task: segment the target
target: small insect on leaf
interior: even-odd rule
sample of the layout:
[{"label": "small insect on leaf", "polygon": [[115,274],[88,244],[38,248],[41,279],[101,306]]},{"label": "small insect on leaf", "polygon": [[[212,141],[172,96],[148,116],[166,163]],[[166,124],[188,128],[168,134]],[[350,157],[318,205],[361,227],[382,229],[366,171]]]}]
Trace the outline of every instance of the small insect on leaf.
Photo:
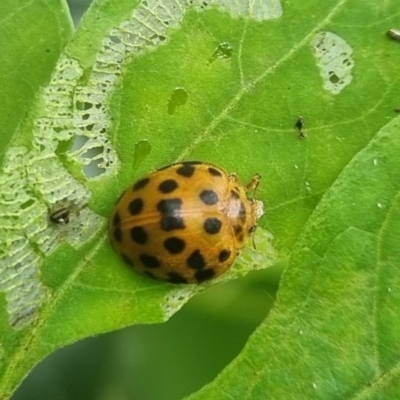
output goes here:
[{"label": "small insect on leaf", "polygon": [[56,224],[65,224],[69,223],[70,211],[71,210],[67,207],[63,207],[56,210],[50,212],[49,217],[52,222]]},{"label": "small insect on leaf", "polygon": [[256,195],[256,191],[258,188],[260,183],[261,177],[261,175],[259,174],[255,174],[250,181],[246,186],[246,190],[249,191],[249,190],[253,190],[253,197],[257,196]]},{"label": "small insect on leaf", "polygon": [[305,132],[303,131],[304,123],[304,119],[302,116],[298,116],[297,120],[294,127],[298,131],[300,140],[301,139],[304,139],[306,136]]}]

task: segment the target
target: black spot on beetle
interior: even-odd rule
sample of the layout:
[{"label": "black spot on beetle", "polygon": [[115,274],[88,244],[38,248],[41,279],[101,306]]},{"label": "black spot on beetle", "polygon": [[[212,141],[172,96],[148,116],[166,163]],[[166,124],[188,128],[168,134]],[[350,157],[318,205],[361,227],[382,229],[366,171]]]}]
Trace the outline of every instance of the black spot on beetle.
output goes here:
[{"label": "black spot on beetle", "polygon": [[218,195],[212,190],[203,190],[200,194],[200,198],[204,204],[209,205],[213,205],[217,203],[219,199],[218,200]]},{"label": "black spot on beetle", "polygon": [[187,281],[184,277],[179,274],[175,272],[171,272],[169,273],[168,274],[169,277],[168,281],[172,283],[178,283],[176,284],[183,283],[187,283]]},{"label": "black spot on beetle", "polygon": [[144,178],[136,182],[133,186],[133,191],[136,191],[143,188],[149,183],[150,179],[148,178]]},{"label": "black spot on beetle", "polygon": [[161,221],[160,222],[161,229],[165,231],[170,231],[178,229],[185,229],[185,225],[183,219],[180,217],[162,217]]},{"label": "black spot on beetle", "polygon": [[181,176],[186,177],[190,177],[194,174],[195,170],[195,167],[191,164],[193,163],[183,163],[181,167],[178,168],[176,172]]},{"label": "black spot on beetle", "polygon": [[158,202],[157,207],[158,211],[164,216],[171,216],[176,217],[181,215],[181,211],[182,201],[180,198],[171,198],[173,199],[162,200]]},{"label": "black spot on beetle", "polygon": [[115,228],[113,232],[113,236],[115,240],[115,241],[120,242],[122,241],[122,233],[121,229],[117,227],[118,228]]},{"label": "black spot on beetle", "polygon": [[219,254],[219,262],[224,262],[228,260],[231,254],[231,251],[229,250],[223,249],[225,250],[222,250]]},{"label": "black spot on beetle", "polygon": [[142,211],[144,204],[143,200],[140,198],[136,198],[130,202],[128,206],[129,211],[131,215],[136,215],[140,213]]},{"label": "black spot on beetle", "polygon": [[169,179],[164,181],[159,184],[158,188],[160,192],[165,194],[170,193],[175,190],[178,186],[177,180]]},{"label": "black spot on beetle", "polygon": [[195,276],[195,277],[198,282],[202,282],[210,279],[214,277],[215,275],[215,271],[211,268],[207,268],[209,269],[204,269],[196,271]]},{"label": "black spot on beetle", "polygon": [[120,216],[118,212],[114,212],[116,213],[114,214],[112,222],[113,226],[117,226],[120,225],[121,220]]},{"label": "black spot on beetle", "polygon": [[206,264],[204,258],[201,253],[200,250],[196,250],[187,258],[186,263],[190,268],[197,269],[197,270],[202,269],[206,267]]},{"label": "black spot on beetle", "polygon": [[139,257],[140,260],[145,267],[150,268],[156,268],[161,266],[161,264],[159,260],[155,257],[150,255],[145,254],[141,254]]},{"label": "black spot on beetle", "polygon": [[215,234],[219,232],[222,226],[222,222],[217,218],[213,217],[211,218],[207,218],[204,223],[203,226],[206,232],[210,234]]},{"label": "black spot on beetle", "polygon": [[148,240],[148,235],[144,227],[140,226],[135,226],[137,227],[133,227],[130,231],[132,240],[136,243],[139,244],[146,244]]},{"label": "black spot on beetle", "polygon": [[177,229],[184,229],[185,225],[182,217],[181,216],[181,212],[182,200],[178,198],[172,198],[174,199],[162,200],[157,204],[157,208],[161,215],[161,222],[160,220],[161,229],[165,231],[169,231]]},{"label": "black spot on beetle", "polygon": [[217,169],[213,167],[209,167],[208,170],[212,176],[221,177],[222,175],[222,173]]},{"label": "black spot on beetle", "polygon": [[177,237],[170,237],[164,241],[164,248],[172,254],[177,254],[183,251],[186,245],[185,241]]}]

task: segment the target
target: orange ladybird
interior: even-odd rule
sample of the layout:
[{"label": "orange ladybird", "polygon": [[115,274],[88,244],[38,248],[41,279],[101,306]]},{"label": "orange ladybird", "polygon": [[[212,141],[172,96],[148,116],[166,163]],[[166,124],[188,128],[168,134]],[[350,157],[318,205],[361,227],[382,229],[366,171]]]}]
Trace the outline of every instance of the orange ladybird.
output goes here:
[{"label": "orange ladybird", "polygon": [[247,191],[258,185],[259,175],[255,176],[247,187],[242,186],[235,174],[227,174],[223,169],[208,163],[192,161],[173,164],[160,169],[140,179],[124,192],[118,201],[112,214],[109,227],[109,238],[114,249],[133,270],[153,278],[174,283],[196,283],[211,279],[223,273],[230,267],[249,236],[254,230],[258,219],[262,214],[262,202],[247,197]]}]

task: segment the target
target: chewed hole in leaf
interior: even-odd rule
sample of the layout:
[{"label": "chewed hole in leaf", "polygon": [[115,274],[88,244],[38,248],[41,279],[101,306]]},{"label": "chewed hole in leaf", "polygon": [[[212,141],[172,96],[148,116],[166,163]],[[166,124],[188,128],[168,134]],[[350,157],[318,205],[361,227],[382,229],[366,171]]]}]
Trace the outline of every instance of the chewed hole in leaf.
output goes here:
[{"label": "chewed hole in leaf", "polygon": [[224,42],[220,44],[219,44],[208,61],[210,64],[216,60],[217,59],[228,59],[232,57],[233,49],[233,48],[229,42]]},{"label": "chewed hole in leaf", "polygon": [[103,174],[106,170],[106,168],[101,168],[98,160],[93,160],[83,168],[83,171],[88,178],[91,177],[97,177]]},{"label": "chewed hole in leaf", "polygon": [[353,51],[352,47],[341,37],[331,32],[320,32],[312,39],[311,44],[320,74],[323,79],[323,88],[328,91],[334,94],[338,94],[347,86],[351,83],[353,77],[352,72],[355,63],[352,57]]},{"label": "chewed hole in leaf", "polygon": [[189,96],[185,89],[181,87],[175,89],[172,93],[168,103],[168,114],[174,114],[178,106],[184,105],[187,101]]}]

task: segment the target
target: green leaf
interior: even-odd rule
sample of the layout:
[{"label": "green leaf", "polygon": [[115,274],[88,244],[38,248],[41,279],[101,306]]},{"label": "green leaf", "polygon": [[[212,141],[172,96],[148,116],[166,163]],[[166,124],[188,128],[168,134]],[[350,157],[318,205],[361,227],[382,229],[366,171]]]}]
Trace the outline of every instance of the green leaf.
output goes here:
[{"label": "green leaf", "polygon": [[400,278],[397,272],[400,261],[399,243],[400,239],[400,169],[398,162],[400,155],[400,120],[397,118],[380,130],[362,151],[355,155],[325,195],[306,224],[290,258],[289,265],[282,278],[277,305],[270,316],[251,337],[242,353],[217,379],[190,399],[229,398],[257,399],[268,393],[268,398],[286,398],[290,395],[297,399],[341,399],[345,398],[368,399],[389,399],[398,397],[398,370],[400,351],[399,298]]},{"label": "green leaf", "polygon": [[48,1],[42,0],[31,1],[23,0],[16,2],[12,0],[2,0],[0,7],[0,35],[2,59],[0,66],[1,89],[0,94],[0,125],[2,129],[0,137],[0,161],[3,161],[4,154],[15,130],[37,94],[41,86],[47,83],[49,77],[62,50],[72,34],[72,24],[65,2],[61,0],[53,1],[49,6]]},{"label": "green leaf", "polygon": [[[95,0],[68,46],[62,51],[72,32],[65,5],[55,2],[47,9],[41,1],[2,5],[6,32],[18,31],[20,14],[26,19],[23,41],[6,42],[11,58],[3,76],[8,104],[0,109],[7,133],[4,142],[4,157],[0,179],[0,220],[4,233],[0,243],[0,282],[2,286],[1,328],[2,360],[0,391],[6,398],[35,363],[55,349],[81,338],[138,323],[152,323],[166,320],[192,296],[208,286],[289,259],[281,285],[277,307],[250,339],[243,353],[214,382],[192,397],[223,398],[289,398],[296,389],[296,398],[342,398],[346,396],[374,397],[390,391],[391,370],[397,366],[396,275],[399,253],[395,214],[398,209],[398,119],[393,111],[400,101],[398,79],[400,44],[384,35],[394,25],[397,2],[388,0],[383,7],[372,0],[353,2],[334,0],[294,4],[260,0],[237,2],[223,1]],[[184,159],[211,161],[247,181],[257,172],[263,176],[257,195],[268,209],[255,236],[256,249],[246,248],[232,269],[214,283],[176,287],[132,274],[112,251],[106,236],[108,215],[122,190],[147,171]],[[13,66],[20,64],[16,54],[33,54],[24,65],[28,84],[22,86]],[[41,41],[51,41],[60,58],[40,58]],[[69,224],[53,223],[49,216],[68,212]],[[45,22],[37,25],[38,12]],[[17,115],[9,115],[14,108],[20,109]]]}]

